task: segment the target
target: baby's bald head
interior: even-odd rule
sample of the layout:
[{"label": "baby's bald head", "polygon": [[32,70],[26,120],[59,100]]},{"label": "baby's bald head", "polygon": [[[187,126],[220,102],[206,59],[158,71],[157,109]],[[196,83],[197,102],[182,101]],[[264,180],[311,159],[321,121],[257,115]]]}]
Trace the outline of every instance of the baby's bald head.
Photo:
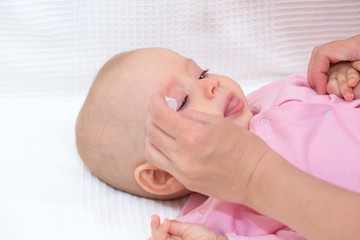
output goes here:
[{"label": "baby's bald head", "polygon": [[145,121],[150,99],[153,93],[161,89],[161,84],[144,77],[144,72],[154,66],[145,65],[144,62],[151,60],[151,56],[161,55],[165,54],[174,53],[164,49],[141,49],[133,51],[119,54],[110,59],[99,71],[93,83],[86,99],[77,119],[76,128],[76,141],[77,147],[80,157],[93,174],[108,184],[116,188],[129,193],[150,198],[161,199],[168,199],[182,196],[184,193],[179,194],[161,195],[148,192],[138,184],[134,172],[140,165],[145,163],[152,168],[151,164],[147,163],[144,157],[145,135],[146,137]]}]

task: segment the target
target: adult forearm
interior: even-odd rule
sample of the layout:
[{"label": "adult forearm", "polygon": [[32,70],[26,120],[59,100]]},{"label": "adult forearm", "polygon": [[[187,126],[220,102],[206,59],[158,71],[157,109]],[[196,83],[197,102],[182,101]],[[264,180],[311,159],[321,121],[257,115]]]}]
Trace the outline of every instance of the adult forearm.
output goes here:
[{"label": "adult forearm", "polygon": [[297,169],[272,150],[265,157],[254,173],[253,179],[250,183],[249,188],[250,199],[247,204],[251,207],[264,214],[272,217],[282,222],[310,239],[324,239],[328,240],[333,239],[360,239],[360,194],[348,191],[318,179]]}]

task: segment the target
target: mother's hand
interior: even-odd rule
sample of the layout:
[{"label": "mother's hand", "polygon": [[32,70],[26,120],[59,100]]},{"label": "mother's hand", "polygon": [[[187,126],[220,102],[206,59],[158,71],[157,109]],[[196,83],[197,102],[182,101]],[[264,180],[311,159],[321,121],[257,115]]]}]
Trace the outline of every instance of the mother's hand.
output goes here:
[{"label": "mother's hand", "polygon": [[[308,67],[308,80],[311,86],[315,88],[319,94],[326,94],[327,75],[331,63],[335,63],[343,61],[355,61],[353,66],[356,70],[360,71],[360,62],[355,62],[360,60],[360,35],[357,35],[350,38],[343,40],[339,40],[323,44],[314,48],[312,52],[311,58]],[[348,87],[354,87],[353,85]]]},{"label": "mother's hand", "polygon": [[229,120],[222,117],[218,117],[198,112],[190,112],[186,113],[176,112],[170,109],[166,104],[162,93],[158,93],[153,96],[147,121],[147,134],[145,146],[145,155],[149,162],[173,175],[177,179],[185,185],[188,189],[224,200],[241,203],[246,203],[245,196],[248,196],[248,186],[252,179],[254,173],[261,161],[263,157],[270,149],[262,140],[246,129],[239,127]]}]

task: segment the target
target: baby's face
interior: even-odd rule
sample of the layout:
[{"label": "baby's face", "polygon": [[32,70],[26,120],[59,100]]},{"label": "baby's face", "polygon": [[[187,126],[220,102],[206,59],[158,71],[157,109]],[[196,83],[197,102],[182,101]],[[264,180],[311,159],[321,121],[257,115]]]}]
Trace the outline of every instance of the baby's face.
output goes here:
[{"label": "baby's face", "polygon": [[138,62],[138,68],[141,71],[138,77],[144,81],[150,91],[160,90],[167,96],[175,99],[177,103],[177,111],[188,111],[193,110],[219,116],[230,119],[239,126],[248,128],[252,114],[248,106],[247,101],[243,92],[239,85],[233,80],[225,76],[213,74],[201,68],[192,60],[166,49],[146,49],[139,53],[142,55]]},{"label": "baby's face", "polygon": [[[239,85],[230,78],[210,73],[199,67],[195,62],[167,49],[151,48],[153,49],[142,49],[125,53],[114,58],[104,65],[93,84],[79,116],[77,127],[77,142],[79,151],[84,161],[94,174],[110,185],[127,192],[152,198],[159,197],[146,192],[136,181],[136,169],[143,164],[147,164],[144,154],[146,133],[145,124],[151,97],[155,93],[161,90],[166,96],[176,99],[177,111],[188,111],[193,110],[223,117],[231,120],[241,127],[248,128],[249,121],[252,116],[245,97]],[[178,197],[187,192],[180,191],[180,193],[176,193]]]}]

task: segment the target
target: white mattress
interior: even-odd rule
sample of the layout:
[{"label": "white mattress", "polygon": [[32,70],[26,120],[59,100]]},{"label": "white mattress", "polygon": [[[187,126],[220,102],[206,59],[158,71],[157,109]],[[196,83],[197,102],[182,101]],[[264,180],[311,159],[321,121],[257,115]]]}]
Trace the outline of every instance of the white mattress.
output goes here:
[{"label": "white mattress", "polygon": [[202,67],[209,67],[211,71],[234,77],[244,88],[247,93],[266,83],[295,72],[304,72],[313,46],[332,40],[344,38],[360,33],[360,2],[356,0],[333,1],[223,0],[206,1],[166,0],[111,1],[47,0],[18,1],[5,0],[0,2],[0,227],[0,239],[79,239],[83,240],[100,239],[147,239],[150,232],[150,215],[156,213],[163,217],[175,217],[186,199],[160,202],[136,197],[115,190],[96,179],[83,165],[76,152],[74,136],[74,127],[76,116],[98,68],[111,56],[122,51],[142,47],[157,46],[170,48],[196,60]]}]

